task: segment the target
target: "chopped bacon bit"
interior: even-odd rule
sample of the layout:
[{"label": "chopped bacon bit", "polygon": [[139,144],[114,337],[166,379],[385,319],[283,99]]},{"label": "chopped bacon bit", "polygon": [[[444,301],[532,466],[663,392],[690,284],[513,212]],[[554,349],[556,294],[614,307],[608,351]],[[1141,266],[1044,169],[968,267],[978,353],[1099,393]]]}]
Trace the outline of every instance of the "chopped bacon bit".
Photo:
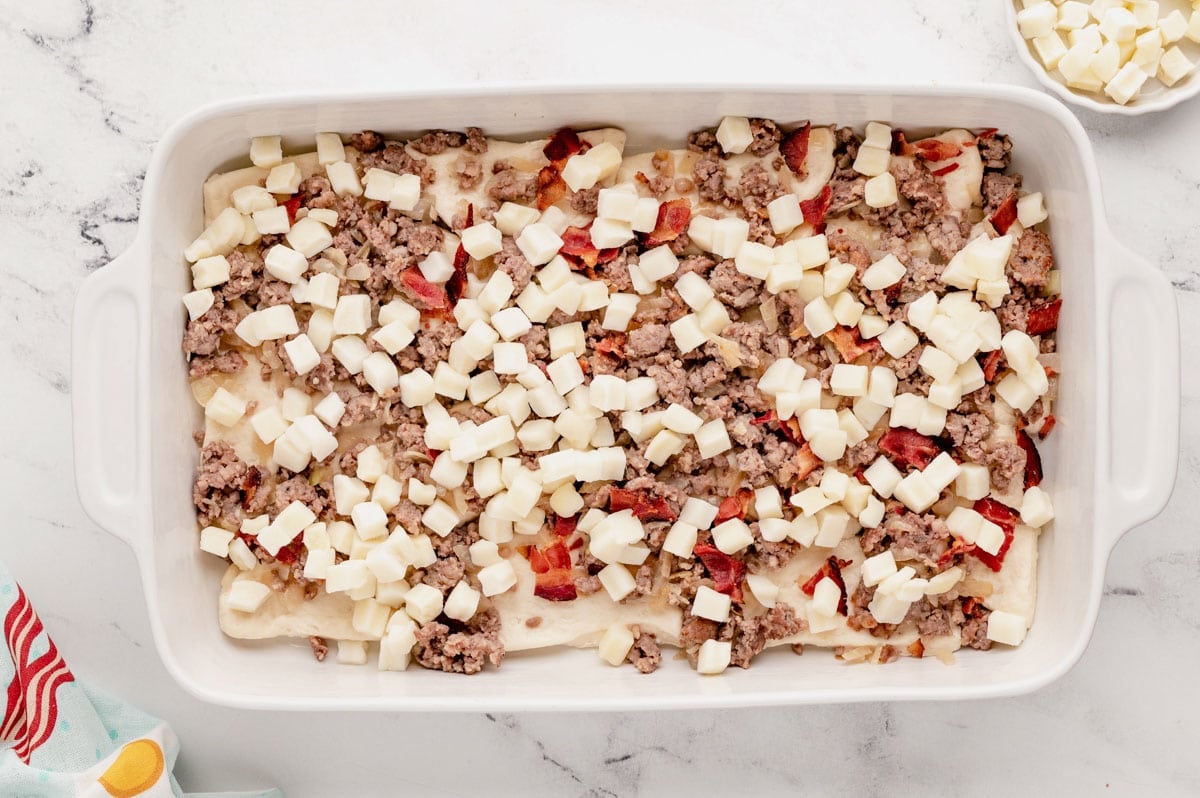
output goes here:
[{"label": "chopped bacon bit", "polygon": [[1041,483],[1043,476],[1043,469],[1040,455],[1033,441],[1024,429],[1019,429],[1016,433],[1016,441],[1019,447],[1025,452],[1026,458],[1024,486],[1026,490]]},{"label": "chopped bacon bit", "polygon": [[951,173],[959,168],[959,164],[955,162],[930,172],[931,174],[937,176],[944,176]]},{"label": "chopped bacon bit", "polygon": [[662,203],[659,207],[655,227],[645,238],[644,243],[646,247],[656,247],[674,240],[688,228],[691,218],[691,202],[685,198],[679,198]]},{"label": "chopped bacon bit", "polygon": [[296,539],[277,550],[275,557],[276,561],[289,565],[298,561],[299,555],[299,549],[303,544],[301,539]]},{"label": "chopped bacon bit", "polygon": [[779,145],[779,150],[788,168],[798,177],[802,179],[807,176],[806,162],[809,146],[811,127],[811,122],[805,122],[802,126],[784,136]]},{"label": "chopped bacon bit", "polygon": [[548,160],[560,169],[569,157],[581,151],[582,143],[575,131],[569,127],[558,129],[543,149],[543,153]]},{"label": "chopped bacon bit", "polygon": [[927,139],[913,143],[916,157],[926,161],[937,162],[944,161],[959,155],[963,152],[960,146],[951,142],[946,142],[936,139]]},{"label": "chopped bacon bit", "polygon": [[952,562],[958,562],[964,555],[974,551],[975,546],[958,537],[954,537],[952,545],[940,556],[937,562],[937,572],[945,571],[950,566]]},{"label": "chopped bacon bit", "polygon": [[623,360],[625,356],[624,351],[625,335],[622,333],[614,333],[601,339],[595,344],[594,349],[597,355],[603,356],[615,360]]},{"label": "chopped bacon bit", "polygon": [[445,290],[441,287],[429,282],[417,267],[411,267],[401,272],[401,282],[411,295],[429,310],[447,310],[450,306],[450,300]]},{"label": "chopped bacon bit", "polygon": [[741,584],[745,573],[745,563],[722,552],[713,546],[706,544],[697,544],[694,548],[694,554],[700,559],[708,573],[714,582],[714,590],[729,595],[734,602],[742,602]]},{"label": "chopped bacon bit", "polygon": [[262,475],[260,470],[255,466],[250,466],[242,483],[241,488],[243,494],[242,509],[248,509],[253,500],[262,481]]},{"label": "chopped bacon bit", "polygon": [[582,537],[575,537],[570,544],[568,548],[571,550],[574,550],[580,548],[584,545],[584,541]]},{"label": "chopped bacon bit", "polygon": [[735,494],[722,500],[718,507],[718,511],[714,519],[714,523],[720,523],[733,519],[743,519],[747,512],[754,497],[754,490],[747,488],[739,488]]},{"label": "chopped bacon bit", "polygon": [[763,425],[768,424],[777,420],[777,415],[775,410],[769,410],[755,417],[751,420],[752,425]]},{"label": "chopped bacon bit", "polygon": [[919,639],[917,639],[907,647],[908,653],[915,658],[922,658],[924,654],[925,648],[923,642]]},{"label": "chopped bacon bit", "polygon": [[620,252],[620,248],[616,247],[599,250],[596,261],[598,265],[606,264],[616,259]]},{"label": "chopped bacon bit", "polygon": [[893,155],[910,156],[914,153],[914,149],[912,145],[908,143],[903,132],[899,130],[893,129],[892,136],[891,152]]},{"label": "chopped bacon bit", "polygon": [[976,135],[976,141],[993,138],[998,131],[998,128],[986,128]]},{"label": "chopped bacon bit", "polygon": [[1038,335],[1043,335],[1057,330],[1062,302],[1061,297],[1048,302],[1030,308],[1027,319],[1026,328],[1027,334],[1031,336]]},{"label": "chopped bacon bit", "polygon": [[552,165],[548,165],[539,171],[537,179],[537,209],[543,211],[555,204],[565,196],[567,189],[565,182],[562,178],[558,169]]},{"label": "chopped bacon bit", "polygon": [[800,201],[800,208],[805,222],[814,226],[818,233],[824,231],[825,218],[831,204],[832,196],[832,188],[827,183],[816,196],[807,200]]},{"label": "chopped bacon bit", "polygon": [[1019,517],[1014,510],[990,498],[977,500],[973,508],[986,519],[1000,526],[1004,534],[1004,541],[997,553],[993,555],[975,547],[969,552],[977,558],[992,571],[999,571],[1013,540],[1015,527]]},{"label": "chopped bacon bit", "polygon": [[990,216],[989,220],[994,228],[1002,235],[1006,234],[1010,227],[1017,219],[1017,200],[1016,193],[1012,192]]},{"label": "chopped bacon bit", "polygon": [[576,529],[578,521],[578,515],[566,517],[557,516],[555,520],[554,533],[557,537],[563,538],[568,537],[574,533]]},{"label": "chopped bacon bit", "polygon": [[982,602],[976,597],[969,597],[962,601],[961,609],[964,615],[968,617],[978,617],[984,608]]},{"label": "chopped bacon bit", "polygon": [[865,342],[861,338],[857,327],[838,326],[826,333],[826,337],[832,342],[845,363],[852,363],[860,357],[880,347],[879,339],[871,339]]},{"label": "chopped bacon bit", "polygon": [[627,509],[632,510],[635,517],[644,521],[674,521],[677,517],[664,498],[643,490],[633,490],[613,487],[609,495],[609,512],[616,512]]},{"label": "chopped bacon bit", "polygon": [[992,383],[996,377],[1003,354],[1003,350],[998,348],[988,354],[982,364],[982,369],[987,383]]},{"label": "chopped bacon bit", "polygon": [[543,548],[533,546],[529,547],[526,553],[535,576],[534,596],[553,601],[574,600],[577,596],[571,571],[572,567],[570,551],[560,539],[548,546]]},{"label": "chopped bacon bit", "polygon": [[799,420],[793,417],[780,421],[780,430],[789,441],[798,446],[804,445],[805,441],[800,428]]},{"label": "chopped bacon bit", "polygon": [[588,228],[568,227],[561,235],[563,244],[559,251],[566,258],[575,265],[582,265],[590,268],[598,263],[600,251],[592,242],[589,230],[590,224]]},{"label": "chopped bacon bit", "polygon": [[1044,440],[1049,436],[1056,424],[1056,417],[1052,414],[1047,414],[1044,419],[1038,433],[1037,432],[1039,439]]},{"label": "chopped bacon bit", "polygon": [[843,615],[848,615],[848,598],[845,583],[840,570],[852,563],[848,560],[841,560],[831,555],[816,573],[806,582],[801,587],[802,592],[809,596],[813,596],[817,585],[821,580],[827,577],[832,579],[839,587],[841,591],[841,596],[838,606],[838,612]]},{"label": "chopped bacon bit", "polygon": [[934,439],[907,428],[892,428],[880,438],[878,444],[880,450],[901,461],[904,465],[923,470],[942,450]]},{"label": "chopped bacon bit", "polygon": [[303,201],[303,194],[296,194],[281,204],[285,206],[289,223],[289,225],[294,225],[298,211]]},{"label": "chopped bacon bit", "polygon": [[816,468],[822,465],[822,461],[813,453],[809,444],[805,442],[798,451],[794,458],[796,469],[795,481],[802,480],[809,476]]},{"label": "chopped bacon bit", "polygon": [[535,575],[534,596],[551,601],[569,601],[577,598],[577,592],[574,582],[574,577],[570,571],[556,569],[543,574]]},{"label": "chopped bacon bit", "polygon": [[[465,293],[467,285],[467,267],[470,257],[461,242],[455,253],[453,261],[453,273],[446,283],[445,288],[450,305],[453,307]],[[474,225],[473,203],[468,205],[466,217],[466,228]]]}]

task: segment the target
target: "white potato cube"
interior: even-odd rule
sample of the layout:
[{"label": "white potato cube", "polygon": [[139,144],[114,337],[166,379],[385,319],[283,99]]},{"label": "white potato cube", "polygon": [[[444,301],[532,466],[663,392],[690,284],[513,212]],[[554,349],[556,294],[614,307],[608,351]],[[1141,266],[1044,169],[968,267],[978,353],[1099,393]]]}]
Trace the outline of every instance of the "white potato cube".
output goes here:
[{"label": "white potato cube", "polygon": [[716,138],[723,151],[728,154],[739,154],[746,151],[753,141],[753,135],[748,118],[739,116],[725,116],[716,130]]},{"label": "white potato cube", "polygon": [[248,613],[256,612],[265,602],[271,593],[271,588],[267,585],[249,578],[239,578],[234,580],[226,599],[227,606],[231,609],[239,612]]},{"label": "white potato cube", "polygon": [[883,290],[900,281],[906,275],[906,267],[891,253],[872,264],[864,273],[862,279],[863,286],[869,290]]},{"label": "white potato cube", "polygon": [[229,427],[236,423],[244,416],[247,402],[222,387],[218,387],[205,406],[205,416],[223,426]]},{"label": "white potato cube", "polygon": [[729,450],[732,445],[724,421],[720,419],[714,419],[701,426],[694,435],[701,457],[710,458],[716,455]]},{"label": "white potato cube", "polygon": [[830,379],[830,389],[833,394],[852,397],[863,396],[867,394],[869,375],[869,371],[867,366],[839,363],[834,366]]},{"label": "white potato cube", "polygon": [[904,322],[896,321],[879,336],[881,348],[891,356],[897,358],[902,357],[912,350],[919,342],[917,335]]},{"label": "white potato cube", "polygon": [[1018,646],[1023,642],[1027,629],[1024,617],[1020,615],[998,610],[993,610],[988,617],[987,629],[986,634],[989,640],[1007,645]]},{"label": "white potato cube", "polygon": [[697,673],[705,675],[718,675],[727,669],[731,661],[732,643],[710,639],[703,642],[697,655]]},{"label": "white potato cube", "polygon": [[722,623],[728,621],[731,605],[730,596],[719,592],[709,587],[702,585],[697,590],[691,609],[692,615]]},{"label": "white potato cube", "polygon": [[899,198],[895,179],[888,171],[867,179],[864,188],[864,201],[869,207],[876,208],[888,207],[897,203]]},{"label": "white potato cube", "polygon": [[853,165],[853,169],[861,174],[871,177],[887,172],[890,161],[890,150],[883,148],[861,146]]}]

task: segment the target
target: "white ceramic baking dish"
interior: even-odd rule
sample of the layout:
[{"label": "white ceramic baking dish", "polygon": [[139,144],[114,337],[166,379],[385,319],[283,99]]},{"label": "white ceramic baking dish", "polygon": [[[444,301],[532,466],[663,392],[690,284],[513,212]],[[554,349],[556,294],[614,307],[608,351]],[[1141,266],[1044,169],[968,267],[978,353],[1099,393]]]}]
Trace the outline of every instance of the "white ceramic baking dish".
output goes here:
[{"label": "white ceramic baking dish", "polygon": [[[420,93],[254,98],[206,108],[177,123],[159,143],[147,175],[138,235],[129,250],[83,282],[76,304],[73,335],[73,403],[77,485],[84,507],[96,522],[132,545],[138,557],[155,641],[168,669],[186,690],[215,703],[258,708],[512,711],[680,708],[908,699],[958,699],[1023,694],[1058,678],[1080,658],[1094,626],[1108,554],[1122,533],[1160,512],[1172,489],[1178,452],[1179,364],[1176,304],[1163,274],[1112,238],[1105,220],[1091,147],[1080,124],[1062,105],[1041,94],[1012,87],[826,88],[729,86],[721,88],[654,87],[577,89],[536,87]],[[179,298],[190,286],[181,251],[202,228],[201,183],[209,174],[242,162],[251,136],[282,133],[286,147],[310,147],[315,131],[375,129],[400,136],[424,129],[479,125],[495,136],[521,136],[562,126],[612,124],[626,129],[631,152],[680,140],[689,130],[713,124],[728,113],[857,125],[883,119],[907,128],[1000,127],[1016,141],[1014,168],[1047,197],[1065,298],[1059,338],[1064,360],[1057,428],[1045,455],[1059,520],[1042,540],[1037,617],[1027,640],[1020,648],[962,653],[954,666],[906,658],[887,666],[846,666],[825,652],[764,654],[749,671],[733,669],[720,678],[702,677],[675,661],[652,676],[602,666],[592,651],[554,651],[509,657],[500,670],[466,678],[413,669],[404,674],[315,662],[302,643],[245,644],[227,639],[218,628],[216,602],[221,563],[197,549],[190,483],[198,454],[190,433],[199,423],[180,350],[184,313]]]}]

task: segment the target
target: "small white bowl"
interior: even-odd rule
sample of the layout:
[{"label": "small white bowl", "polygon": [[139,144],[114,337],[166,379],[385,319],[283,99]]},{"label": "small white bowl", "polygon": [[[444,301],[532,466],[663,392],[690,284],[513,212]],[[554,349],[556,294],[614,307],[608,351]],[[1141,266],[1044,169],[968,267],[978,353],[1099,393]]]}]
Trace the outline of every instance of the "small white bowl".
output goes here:
[{"label": "small white bowl", "polygon": [[[1042,85],[1065,101],[1098,113],[1133,116],[1166,110],[1200,93],[1200,76],[1196,70],[1169,88],[1153,77],[1148,80],[1141,91],[1126,105],[1120,105],[1102,93],[1081,92],[1068,87],[1061,79],[1056,69],[1052,73],[1046,69],[1033,50],[1030,42],[1021,36],[1016,19],[1016,14],[1021,4],[1020,0],[1002,0],[1006,8],[1007,28],[1018,55]],[[1200,53],[1200,46],[1184,38],[1177,43],[1194,63]],[[1168,0],[1161,0],[1166,14],[1177,7],[1186,14],[1191,14],[1191,3]]]}]

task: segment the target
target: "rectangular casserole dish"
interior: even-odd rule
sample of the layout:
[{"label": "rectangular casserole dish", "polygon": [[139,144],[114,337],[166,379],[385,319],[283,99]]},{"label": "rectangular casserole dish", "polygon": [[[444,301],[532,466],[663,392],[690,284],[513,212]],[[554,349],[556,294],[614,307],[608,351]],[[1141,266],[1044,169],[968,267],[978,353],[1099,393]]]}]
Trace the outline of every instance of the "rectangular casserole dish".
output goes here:
[{"label": "rectangular casserole dish", "polygon": [[[1122,533],[1158,514],[1171,494],[1178,452],[1179,358],[1176,306],[1170,285],[1160,272],[1114,240],[1105,221],[1092,149],[1079,122],[1059,103],[1029,90],[995,87],[881,88],[724,87],[500,88],[394,94],[302,96],[240,100],[198,111],[177,124],[160,141],[147,174],[139,230],[132,248],[83,283],[76,303],[73,336],[73,406],[77,485],[82,503],[95,522],[131,544],[138,558],[156,645],[168,669],[186,690],[214,703],[253,708],[513,711],[687,708],[879,700],[976,698],[1026,693],[1058,678],[1078,660],[1087,644],[1099,605],[1107,556]],[[1000,127],[1015,140],[1013,168],[1046,197],[1065,300],[1058,338],[1064,364],[1057,429],[1046,450],[1047,483],[1056,502],[1057,520],[1041,542],[1037,617],[1028,637],[1020,648],[960,654],[954,666],[906,658],[886,666],[847,666],[823,651],[763,657],[751,669],[706,679],[685,668],[666,668],[652,676],[598,666],[594,651],[555,650],[510,656],[500,669],[468,679],[417,670],[401,674],[316,663],[303,642],[252,644],[227,639],[218,628],[216,601],[222,564],[197,549],[191,487],[197,452],[190,435],[200,422],[179,348],[183,295],[191,286],[180,252],[202,229],[201,186],[206,176],[244,161],[250,136],[283,134],[285,150],[309,147],[317,131],[374,129],[398,137],[426,129],[480,126],[490,135],[523,137],[568,125],[614,125],[626,129],[631,153],[676,141],[695,128],[714,124],[726,113],[855,125],[878,119],[909,129]]]}]

